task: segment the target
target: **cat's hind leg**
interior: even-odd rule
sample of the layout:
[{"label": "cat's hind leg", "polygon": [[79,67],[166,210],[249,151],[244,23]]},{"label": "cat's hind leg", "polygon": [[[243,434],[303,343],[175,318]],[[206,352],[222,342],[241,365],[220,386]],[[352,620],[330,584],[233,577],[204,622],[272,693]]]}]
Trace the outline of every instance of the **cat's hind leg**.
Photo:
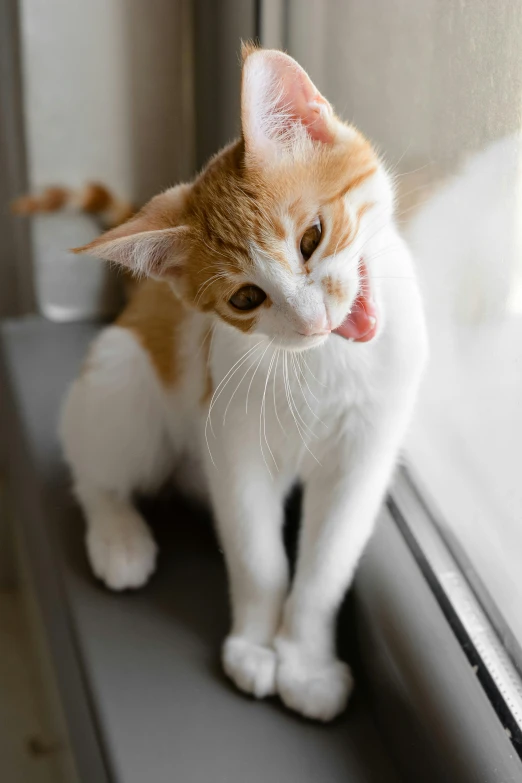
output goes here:
[{"label": "cat's hind leg", "polygon": [[100,336],[91,349],[82,373],[69,390],[62,413],[61,434],[66,456],[73,473],[75,493],[85,514],[87,524],[86,537],[87,550],[93,571],[108,587],[117,590],[139,587],[147,581],[155,567],[157,547],[149,527],[133,504],[133,495],[138,491],[154,490],[167,476],[173,463],[166,428],[165,395],[148,355],[130,330],[119,327],[109,327]]}]

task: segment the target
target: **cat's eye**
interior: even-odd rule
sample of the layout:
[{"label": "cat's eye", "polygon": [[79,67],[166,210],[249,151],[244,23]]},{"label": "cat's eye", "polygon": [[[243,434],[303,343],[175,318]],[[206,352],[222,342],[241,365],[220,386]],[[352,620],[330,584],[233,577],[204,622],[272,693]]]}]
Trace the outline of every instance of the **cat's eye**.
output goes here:
[{"label": "cat's eye", "polygon": [[246,285],[239,289],[229,300],[230,304],[235,308],[242,311],[247,311],[255,309],[263,303],[266,299],[266,295],[264,291],[255,285]]},{"label": "cat's eye", "polygon": [[318,218],[304,233],[301,239],[300,246],[301,255],[306,263],[311,257],[320,243],[322,234],[322,227],[320,219]]}]

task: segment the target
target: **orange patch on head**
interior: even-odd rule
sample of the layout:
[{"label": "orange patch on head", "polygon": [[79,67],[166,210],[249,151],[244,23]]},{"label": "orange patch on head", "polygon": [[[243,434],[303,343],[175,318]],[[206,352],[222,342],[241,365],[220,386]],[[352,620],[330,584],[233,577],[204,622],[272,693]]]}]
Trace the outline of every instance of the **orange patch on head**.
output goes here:
[{"label": "orange patch on head", "polygon": [[356,189],[377,172],[378,161],[375,153],[370,143],[361,134],[357,133],[354,143],[347,148],[344,159],[339,167],[337,181],[338,187],[330,199],[335,200],[343,198],[348,192]]},{"label": "orange patch on head", "polygon": [[283,241],[286,239],[286,231],[284,226],[282,222],[276,217],[273,222],[274,234],[278,240]]},{"label": "orange patch on head", "polygon": [[[368,141],[355,130],[344,125],[298,65],[281,53],[259,53],[249,44],[243,50],[248,76],[243,78],[243,136],[216,155],[192,184],[172,189],[154,198],[133,220],[82,250],[103,256],[143,274],[169,279],[186,305],[215,315],[244,333],[253,331],[263,309],[239,316],[227,305],[232,294],[242,285],[257,284],[257,267],[265,264],[272,286],[283,268],[287,276],[309,272],[313,264],[294,265],[303,233],[323,212],[328,215],[328,224],[320,248],[322,257],[333,256],[354,240],[364,210],[346,209],[345,197],[375,173],[379,162]],[[172,379],[176,374],[171,352],[159,347],[153,327],[136,326],[136,317],[123,313],[125,323],[139,332],[141,341],[154,346],[154,351],[165,358],[155,362],[162,377]],[[289,114],[281,100],[271,105],[258,74],[266,73],[284,88],[293,108]],[[263,139],[264,128],[270,136],[280,112],[286,131]],[[163,315],[150,311],[150,322],[158,323]],[[260,259],[252,259],[252,246],[260,249]],[[295,237],[286,224],[287,215],[295,227]],[[257,79],[256,100],[252,99],[253,80]],[[340,294],[331,282],[331,296]],[[175,334],[175,328],[167,327],[166,333]],[[268,112],[264,122],[260,111]]]},{"label": "orange patch on head", "polygon": [[366,202],[359,207],[357,211],[357,215],[359,222],[365,214],[376,205],[372,202]]},{"label": "orange patch on head", "polygon": [[224,313],[220,313],[220,317],[227,323],[237,328],[241,331],[245,333],[251,332],[256,322],[256,317],[246,318],[240,318],[229,315]]},{"label": "orange patch on head", "polygon": [[349,191],[357,188],[365,181],[376,173],[377,167],[374,165],[362,170],[354,173],[354,174],[347,184],[345,184],[336,198],[343,198]]},{"label": "orange patch on head", "polygon": [[338,301],[343,301],[346,295],[345,287],[343,283],[340,279],[327,276],[322,281],[322,285],[323,289],[327,295]]},{"label": "orange patch on head", "polygon": [[262,241],[259,245],[264,254],[272,261],[272,260],[284,267],[289,273],[293,270],[286,256],[284,249],[272,242],[264,244]]},{"label": "orange patch on head", "polygon": [[370,202],[366,202],[357,209],[355,221],[348,219],[343,201],[342,200],[332,203],[333,211],[333,223],[328,243],[324,251],[324,257],[335,255],[342,251],[352,243],[358,234],[362,217],[375,205]]},{"label": "orange patch on head", "polygon": [[326,246],[323,251],[323,257],[335,256],[349,245],[355,236],[357,228],[350,219],[347,213],[343,200],[337,200],[331,204],[331,222],[328,241]]}]

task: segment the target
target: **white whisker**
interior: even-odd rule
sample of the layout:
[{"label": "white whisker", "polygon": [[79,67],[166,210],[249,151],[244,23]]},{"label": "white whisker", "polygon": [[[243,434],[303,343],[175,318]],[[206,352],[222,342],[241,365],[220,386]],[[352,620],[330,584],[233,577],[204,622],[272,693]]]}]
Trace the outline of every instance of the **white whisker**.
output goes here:
[{"label": "white whisker", "polygon": [[294,399],[292,392],[290,380],[288,372],[288,367],[286,364],[287,368],[288,385],[290,397],[294,407],[296,413],[305,431],[308,431],[310,437],[315,438],[319,438],[313,430],[307,423],[304,419]]},{"label": "white whisker", "polygon": [[291,399],[289,395],[289,387],[287,367],[287,355],[285,351],[283,354],[283,375],[288,406],[293,418],[298,432],[305,448],[316,462],[320,465],[322,464],[319,461],[315,456],[307,444],[302,432],[301,428],[292,408]]},{"label": "white whisker", "polygon": [[267,351],[274,341],[275,338],[272,339],[265,349],[265,350],[261,356],[254,372],[250,381],[247,392],[246,401],[245,412],[248,413],[248,403],[250,390],[252,386],[255,376],[260,365]]},{"label": "white whisker", "polygon": [[225,259],[226,263],[225,265],[231,267],[229,268],[234,269],[229,257],[225,254],[212,247],[200,236],[200,240],[205,246],[213,256],[218,256]]},{"label": "white whisker", "polygon": [[194,300],[194,305],[198,304],[206,290],[219,280],[228,278],[229,276],[224,272],[218,272],[212,276],[207,280],[199,287],[198,291]]},{"label": "white whisker", "polygon": [[254,359],[245,372],[241,378],[239,382],[235,388],[226,406],[223,418],[223,426],[225,425],[227,413],[230,406],[235,395],[242,383],[246,376],[255,365],[256,359]]},{"label": "white whisker", "polygon": [[261,437],[261,430],[263,429],[264,440],[265,440],[267,447],[278,472],[279,470],[278,465],[268,441],[266,433],[266,409],[265,407],[266,395],[269,379],[276,353],[274,349],[269,365],[260,409],[259,428],[260,447],[264,462],[272,478],[272,475],[264,454]]},{"label": "white whisker", "polygon": [[305,354],[301,354],[305,365],[313,378],[316,382],[324,388],[326,388],[326,384],[323,383],[316,377],[311,369],[308,364],[304,355]]},{"label": "white whisker", "polygon": [[[205,334],[199,347],[195,358],[198,358],[207,340],[213,333],[214,324],[211,324],[205,333]],[[209,347],[209,354],[210,352],[210,345]],[[208,356],[207,358],[207,364],[208,362]]]},{"label": "white whisker", "polygon": [[305,403],[312,414],[317,421],[325,427],[327,426],[320,418],[311,407],[304,392],[299,375],[301,373],[301,369],[299,365],[297,365],[294,355],[291,355],[292,362],[298,383]]},{"label": "white whisker", "polygon": [[211,433],[215,436],[211,419],[211,415],[213,408],[227,384],[247,359],[250,354],[254,351],[262,344],[263,340],[261,340],[254,346],[253,346],[240,357],[220,382],[216,388],[210,402],[204,430],[206,442],[210,457],[214,465],[215,464],[208,441],[208,426],[210,422]]},{"label": "white whisker", "polygon": [[[296,358],[297,361],[301,371],[301,376],[309,392],[313,398],[315,400],[319,403],[320,402],[312,390],[305,375],[299,362],[300,357],[299,354]],[[303,358],[301,354],[301,358],[305,359]]]},{"label": "white whisker", "polygon": [[[412,142],[411,138],[410,141],[402,154],[399,159],[395,164],[392,164],[390,168],[393,170],[398,168],[399,164],[400,164],[407,153],[408,153],[412,143]],[[396,174],[395,176],[398,177],[403,176],[405,175]]]},{"label": "white whisker", "polygon": [[[364,239],[360,245],[355,242],[360,243],[363,235],[358,235],[354,241],[354,245],[356,249],[356,254],[358,257],[362,254],[369,242],[373,239],[383,230],[387,227],[387,223],[383,223],[383,225],[379,226],[372,234]],[[369,228],[370,225],[374,225],[376,221],[371,221],[373,222],[365,228]]]},{"label": "white whisker", "polygon": [[278,413],[276,401],[276,379],[279,362],[280,353],[282,349],[278,347],[277,354],[276,365],[273,378],[273,399],[275,415],[281,429],[286,437],[287,434],[285,429],[282,424]]}]

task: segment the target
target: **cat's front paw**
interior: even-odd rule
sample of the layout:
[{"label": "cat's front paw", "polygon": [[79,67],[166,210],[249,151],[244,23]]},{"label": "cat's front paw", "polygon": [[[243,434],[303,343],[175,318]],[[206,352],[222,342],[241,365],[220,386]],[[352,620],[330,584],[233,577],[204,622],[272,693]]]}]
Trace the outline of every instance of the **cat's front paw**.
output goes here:
[{"label": "cat's front paw", "polygon": [[225,641],[223,648],[222,659],[225,672],[238,688],[258,698],[262,698],[275,694],[276,690],[276,669],[277,661],[275,652],[270,648],[255,644],[239,636],[229,636]]},{"label": "cat's front paw", "polygon": [[353,679],[348,665],[336,659],[320,664],[307,659],[294,650],[290,654],[280,647],[279,663],[277,674],[277,690],[283,702],[289,707],[307,718],[326,722],[332,720],[344,710],[353,687]]},{"label": "cat's front paw", "polygon": [[157,546],[152,535],[146,525],[137,515],[129,511],[129,519],[119,526],[113,520],[104,527],[98,526],[90,526],[87,531],[86,542],[89,558],[94,574],[111,589],[117,591],[139,588],[145,584],[155,569],[157,554]]}]

